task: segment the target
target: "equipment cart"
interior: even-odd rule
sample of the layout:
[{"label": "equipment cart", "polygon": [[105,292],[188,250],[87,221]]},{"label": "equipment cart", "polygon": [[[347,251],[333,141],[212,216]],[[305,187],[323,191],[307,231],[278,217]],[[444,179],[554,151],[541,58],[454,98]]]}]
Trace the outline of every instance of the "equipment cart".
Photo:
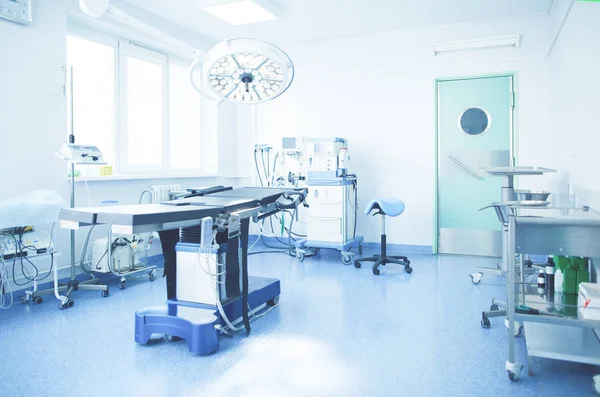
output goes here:
[{"label": "equipment cart", "polygon": [[364,237],[356,235],[357,207],[357,180],[355,176],[347,176],[331,178],[317,178],[311,175],[308,181],[308,195],[307,238],[296,242],[296,257],[299,262],[303,261],[306,256],[313,253],[319,248],[328,248],[335,249],[341,252],[341,261],[346,265],[353,263],[353,254],[349,251],[355,247],[361,255]]},{"label": "equipment cart", "polygon": [[[547,289],[542,293],[529,285],[517,281],[514,258],[516,254],[551,254],[569,256],[600,257],[600,214],[586,207],[578,209],[539,208],[527,209],[510,206],[520,212],[509,211],[508,228],[508,246],[507,255],[510,260],[508,268],[508,297],[507,306],[509,349],[506,370],[511,381],[518,381],[523,366],[515,360],[515,342],[514,327],[515,321],[524,322],[529,369],[529,374],[533,375],[531,357],[540,357],[596,365],[600,365],[600,344],[597,333],[600,328],[600,321],[584,318],[581,312],[584,307],[577,302],[577,296],[560,293]],[[597,375],[594,379],[594,390],[600,393],[600,385]]]}]

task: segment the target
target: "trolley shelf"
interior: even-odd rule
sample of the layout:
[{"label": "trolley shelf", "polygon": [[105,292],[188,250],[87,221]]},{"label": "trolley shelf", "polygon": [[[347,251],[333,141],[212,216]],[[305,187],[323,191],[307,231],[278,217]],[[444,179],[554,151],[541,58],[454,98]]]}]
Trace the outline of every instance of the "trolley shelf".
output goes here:
[{"label": "trolley shelf", "polygon": [[525,335],[527,342],[527,352],[528,356],[582,363],[596,365],[600,365],[600,343],[594,331],[589,328],[566,326],[557,327],[551,324],[545,324],[529,322],[524,322]]}]

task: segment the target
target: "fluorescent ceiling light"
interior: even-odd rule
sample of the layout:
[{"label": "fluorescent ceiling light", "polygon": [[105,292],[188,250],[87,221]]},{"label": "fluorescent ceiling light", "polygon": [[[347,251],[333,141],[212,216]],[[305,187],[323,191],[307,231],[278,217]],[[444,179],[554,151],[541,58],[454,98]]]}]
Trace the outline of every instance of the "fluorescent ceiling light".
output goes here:
[{"label": "fluorescent ceiling light", "polygon": [[241,25],[268,21],[273,20],[278,18],[275,14],[252,1],[248,0],[242,0],[244,1],[239,1],[216,5],[212,6],[204,7],[203,10],[224,21],[232,25]]},{"label": "fluorescent ceiling light", "polygon": [[507,36],[503,36],[477,39],[443,43],[434,45],[434,56],[444,52],[483,49],[503,47],[511,47],[516,48],[520,47],[520,35],[511,35]]}]

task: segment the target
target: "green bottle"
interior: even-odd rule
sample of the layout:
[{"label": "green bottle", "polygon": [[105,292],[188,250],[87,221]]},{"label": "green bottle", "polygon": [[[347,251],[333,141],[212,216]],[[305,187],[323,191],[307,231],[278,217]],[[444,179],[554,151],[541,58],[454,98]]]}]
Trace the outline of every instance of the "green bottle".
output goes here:
[{"label": "green bottle", "polygon": [[563,292],[565,294],[571,294],[575,295],[578,294],[577,273],[576,269],[573,265],[573,259],[572,257],[564,271]]},{"label": "green bottle", "polygon": [[590,280],[590,274],[588,268],[588,262],[586,258],[577,258],[577,285],[578,287],[581,282],[589,282]]}]

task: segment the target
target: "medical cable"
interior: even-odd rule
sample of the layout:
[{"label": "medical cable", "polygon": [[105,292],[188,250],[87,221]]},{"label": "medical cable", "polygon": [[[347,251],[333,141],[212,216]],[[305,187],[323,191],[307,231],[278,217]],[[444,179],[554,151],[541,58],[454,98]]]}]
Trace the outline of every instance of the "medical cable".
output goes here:
[{"label": "medical cable", "polygon": [[268,168],[265,164],[264,155],[264,151],[261,150],[261,159],[265,176],[265,180],[267,184],[268,187],[269,185],[269,180],[268,182],[269,175]]},{"label": "medical cable", "polygon": [[8,276],[8,269],[6,263],[4,259],[3,252],[0,252],[0,309],[8,309],[12,306],[14,302],[14,298],[12,290],[10,284]]},{"label": "medical cable", "polygon": [[264,186],[261,175],[258,163],[257,156],[257,151],[255,148],[254,153],[254,158],[255,166],[259,179],[261,186]]},{"label": "medical cable", "polygon": [[96,224],[92,224],[88,231],[88,232],[84,241],[80,258],[80,266],[83,271],[88,274],[92,274],[92,269],[87,264],[85,260],[85,255],[87,251],[88,246],[90,237],[93,230]]},{"label": "medical cable", "polygon": [[89,188],[87,178],[85,181],[85,185],[88,198],[88,203],[90,207],[92,206],[91,201],[92,203],[91,198],[90,190]]},{"label": "medical cable", "polygon": [[[215,302],[221,317],[229,329],[235,332],[241,331],[245,327],[240,327],[238,328],[233,325],[228,318],[221,303],[219,291],[216,284],[223,283],[222,281],[218,281],[217,278],[220,275],[225,274],[225,269],[221,272],[218,271],[218,266],[225,266],[214,260],[216,273],[212,273],[210,266],[210,259],[216,259],[216,254],[213,258],[211,251],[212,247],[216,245],[216,239],[217,231],[215,230],[212,234],[211,246],[204,249],[199,249],[197,257],[197,263],[201,270],[209,276],[215,296]],[[201,254],[204,254],[208,269],[205,269],[200,263],[199,259]],[[226,328],[221,332],[227,333]]]}]

